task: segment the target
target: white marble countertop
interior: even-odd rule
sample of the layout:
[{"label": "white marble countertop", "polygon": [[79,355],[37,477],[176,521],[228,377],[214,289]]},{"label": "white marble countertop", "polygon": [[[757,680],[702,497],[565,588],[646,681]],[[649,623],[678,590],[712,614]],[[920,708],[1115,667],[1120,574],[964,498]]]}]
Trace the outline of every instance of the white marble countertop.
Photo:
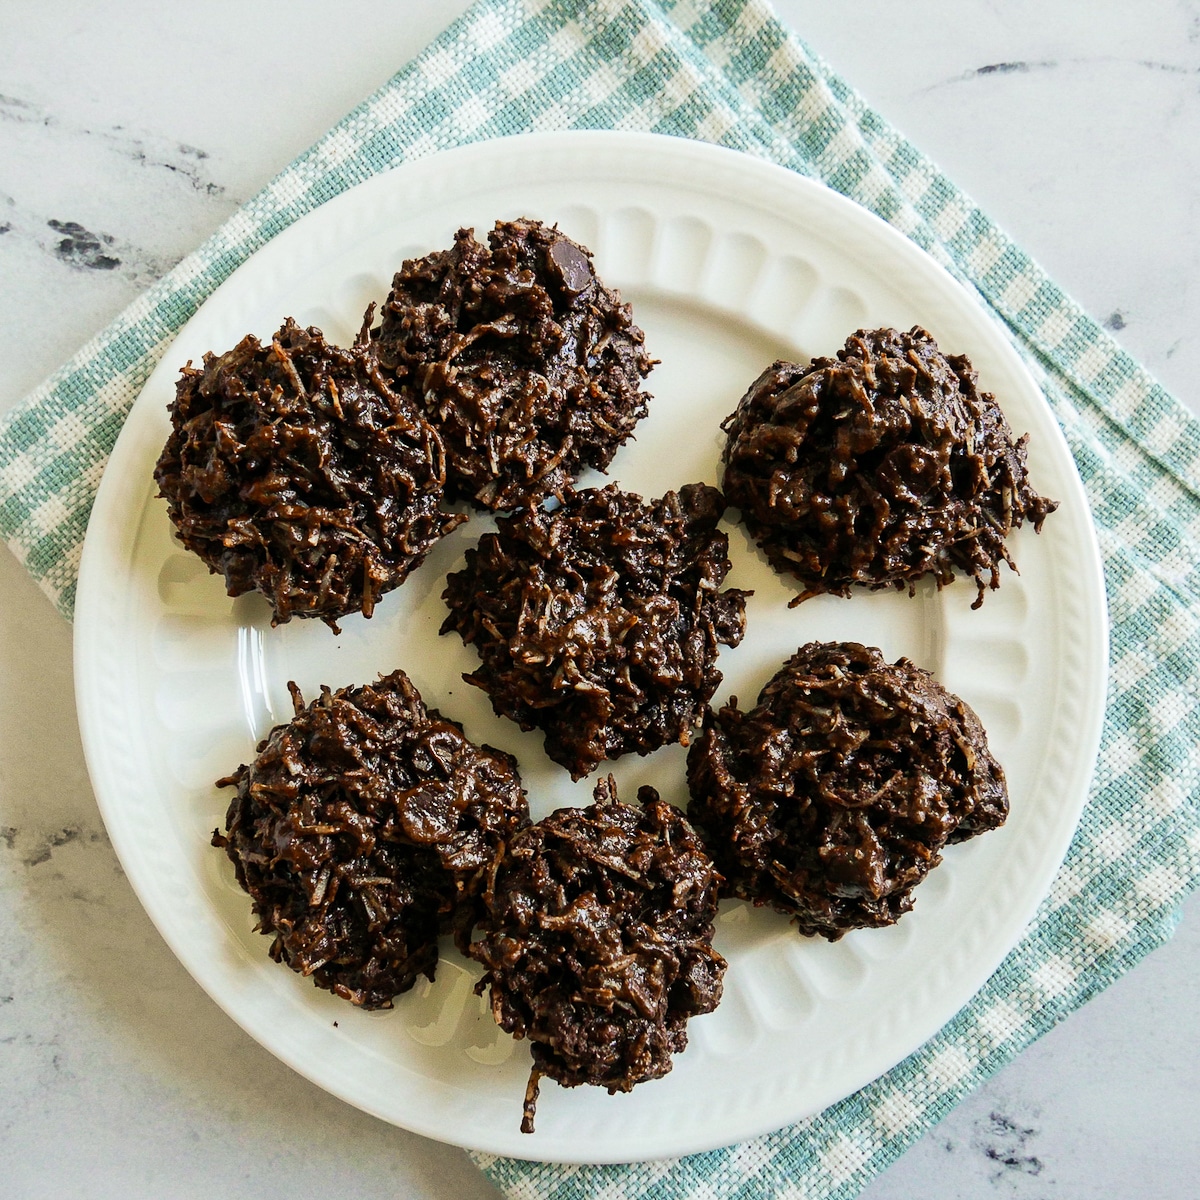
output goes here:
[{"label": "white marble countertop", "polygon": [[[140,908],[108,844],[87,780],[73,712],[70,632],[6,550],[0,550],[0,1070],[0,1193],[24,1197],[414,1197],[464,1200],[496,1196],[462,1153],[391,1128],[327,1096],[272,1059],[227,1019],[180,968]],[[62,0],[57,5],[4,5],[0,62],[0,411],[13,404],[290,160],[466,7],[464,0],[437,3],[294,0],[285,7],[203,0],[180,6],[128,0],[105,6]],[[958,0],[863,1],[853,6],[779,0],[779,13],[980,203],[1167,385],[1200,412],[1200,0]],[[1158,1200],[1192,1200],[1200,1170],[1195,1114],[1200,1100],[1200,902],[1192,900],[1176,938],[992,1079],[864,1192],[872,1200],[1153,1195]]]}]

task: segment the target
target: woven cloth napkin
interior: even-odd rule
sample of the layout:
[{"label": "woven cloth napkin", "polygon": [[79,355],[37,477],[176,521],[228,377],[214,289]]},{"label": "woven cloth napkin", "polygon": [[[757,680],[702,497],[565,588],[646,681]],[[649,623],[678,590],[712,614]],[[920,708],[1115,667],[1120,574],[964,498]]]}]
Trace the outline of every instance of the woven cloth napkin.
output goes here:
[{"label": "woven cloth napkin", "polygon": [[1111,625],[1111,656],[1104,737],[1088,804],[1065,863],[1027,933],[978,995],[928,1044],[876,1082],[811,1119],[741,1145],[668,1162],[602,1167],[563,1167],[476,1155],[487,1175],[512,1198],[655,1197],[850,1197],[974,1087],[1170,935],[1181,900],[1200,879],[1200,716],[1195,681],[1200,675],[1200,425],[939,171],[778,21],[762,0],[479,0],[475,7],[295,162],[0,424],[0,526],[14,551],[66,616],[71,616],[80,548],[95,488],[130,404],[179,327],[230,272],[289,223],[354,184],[399,163],[470,141],[533,130],[572,128],[637,129],[711,141],[774,161],[841,191],[909,236],[983,299],[1030,365],[1067,437],[1088,494],[1104,560]]}]

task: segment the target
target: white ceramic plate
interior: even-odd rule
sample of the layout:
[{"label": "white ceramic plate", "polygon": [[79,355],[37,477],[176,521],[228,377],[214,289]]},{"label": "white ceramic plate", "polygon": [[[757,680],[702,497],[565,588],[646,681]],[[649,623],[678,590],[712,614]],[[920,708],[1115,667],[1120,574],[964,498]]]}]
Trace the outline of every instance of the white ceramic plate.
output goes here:
[{"label": "white ceramic plate", "polygon": [[[184,328],[137,401],[103,479],[86,542],[77,606],[76,662],[79,715],[96,796],[125,870],[157,927],[198,982],[254,1038],[317,1084],[391,1123],[469,1147],[545,1160],[599,1162],[682,1155],[759,1134],[816,1111],[874,1079],[924,1042],[974,994],[1020,935],[1063,857],[1083,803],[1098,742],[1105,683],[1106,621],[1099,559],[1081,485],[1049,408],[1004,336],[972,298],[904,237],[826,188],[754,159],[691,142],[629,134],[571,133],[488,142],[407,165],[337,198],[285,231],[235,273]],[[721,653],[719,701],[734,693],[747,703],[796,646],[813,639],[858,640],[919,662],[977,709],[1011,784],[1012,815],[1004,829],[950,850],[918,892],[915,910],[890,930],[856,932],[835,944],[797,937],[783,917],[736,902],[723,906],[715,944],[730,962],[720,1009],[690,1023],[690,1045],[668,1076],[623,1095],[544,1084],[535,1136],[518,1134],[529,1051],[499,1032],[473,989],[479,971],[447,948],[434,985],[422,981],[387,1013],[362,1013],[269,960],[226,857],[208,844],[229,799],[212,782],[251,758],[257,738],[292,712],[285,685],[358,684],[401,665],[431,704],[463,721],[469,735],[517,754],[535,817],[591,796],[543,756],[539,739],[494,716],[483,695],[460,680],[475,660],[454,636],[438,638],[443,578],[487,523],[477,518],[445,540],[407,584],[382,600],[373,619],[349,618],[339,638],[317,621],[272,628],[258,596],[229,601],[219,581],[175,543],[151,480],[179,367],[252,331],[266,340],[288,314],[348,342],[369,300],[382,300],[400,260],[449,245],[454,229],[523,215],[555,223],[594,250],[602,277],[622,290],[660,363],[650,378],[651,413],[615,459],[609,477],[646,496],[695,480],[718,481],[719,424],[757,373],[775,358],[832,354],[858,326],[927,326],[947,351],[968,353],[1017,432],[1031,432],[1030,468],[1037,489],[1063,502],[1040,536],[1025,528],[1011,543],[1019,568],[973,613],[974,584],[818,599],[788,610],[790,594],[737,527],[731,527],[732,586],[753,588],[744,645]],[[684,804],[683,751],[676,747],[613,765],[623,797],[645,781]]]}]

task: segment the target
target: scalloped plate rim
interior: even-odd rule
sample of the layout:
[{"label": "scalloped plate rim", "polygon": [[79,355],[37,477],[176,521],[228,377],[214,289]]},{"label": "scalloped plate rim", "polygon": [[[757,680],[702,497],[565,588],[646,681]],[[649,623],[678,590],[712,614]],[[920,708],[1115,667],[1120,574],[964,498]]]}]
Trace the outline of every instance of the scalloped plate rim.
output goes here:
[{"label": "scalloped plate rim", "polygon": [[[118,469],[137,454],[136,444],[149,438],[154,419],[146,417],[164,378],[174,375],[177,364],[168,350],[135,404],[101,484],[85,544],[79,584],[76,632],[76,666],[80,727],[100,809],[133,887],[168,944],[205,990],[241,1025],[302,1074],[360,1107],[422,1133],[487,1151],[566,1162],[628,1161],[629,1157],[609,1148],[539,1145],[518,1135],[457,1137],[416,1113],[408,1121],[383,1112],[323,1080],[312,1064],[280,1051],[240,1006],[243,998],[229,993],[195,954],[161,906],[161,881],[148,876],[126,821],[114,779],[102,700],[111,681],[99,677],[98,649],[109,632],[102,616],[121,601],[121,587],[104,570],[134,548],[136,531],[113,517],[135,509],[146,482]],[[234,303],[249,288],[248,277],[293,250],[318,242],[355,205],[361,206],[371,195],[427,183],[448,171],[508,158],[534,162],[558,152],[620,154],[627,170],[728,173],[732,166],[747,178],[838,214],[838,219],[907,264],[958,294],[959,302],[985,316],[975,300],[921,250],[889,226],[840,195],[773,164],[705,144],[642,134],[582,132],[534,135],[477,143],[405,165],[351,189],[284,230],[221,285],[174,339],[193,339],[217,309]],[[1099,553],[1088,519],[1089,536],[1077,548],[1088,576],[1081,591],[1088,619],[1085,671],[1101,671],[1098,701],[1094,690],[1084,695],[1080,745],[1072,760],[1071,830],[1084,802],[1099,739],[1107,658],[1103,584]],[[692,1153],[765,1132],[808,1113],[791,1111],[769,1114],[726,1137],[721,1131],[689,1132],[637,1150],[636,1159]],[[1069,835],[1060,839],[1054,864],[1044,861],[1036,895],[1026,895],[1019,927],[991,950],[988,966],[961,1001],[965,1002],[1018,939],[1069,845]],[[1061,498],[1086,511],[1086,499],[1062,435],[1050,417],[1058,442],[1054,454],[1065,457],[1075,494]],[[994,350],[1029,378],[1015,351],[993,327]],[[914,1049],[953,1013],[936,1013],[937,1020],[909,1050]],[[848,1094],[869,1079],[855,1077],[841,1094]]]}]

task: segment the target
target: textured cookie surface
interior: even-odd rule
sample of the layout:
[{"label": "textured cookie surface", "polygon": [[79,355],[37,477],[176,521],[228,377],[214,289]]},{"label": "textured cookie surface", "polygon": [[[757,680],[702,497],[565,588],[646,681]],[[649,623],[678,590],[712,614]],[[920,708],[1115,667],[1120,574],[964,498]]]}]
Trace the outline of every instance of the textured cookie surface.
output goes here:
[{"label": "textured cookie surface", "polygon": [[413,395],[442,435],[448,450],[448,495],[490,510],[507,510],[561,494],[585,466],[603,470],[647,410],[641,381],[651,369],[642,334],[620,296],[597,278],[589,251],[553,228],[531,219],[497,223],[484,245],[468,229],[460,230],[451,249],[406,262],[396,275],[376,334],[380,357],[400,386]]},{"label": "textured cookie surface", "polygon": [[972,709],[905,658],[889,665],[879,650],[854,643],[812,643],[799,649],[761,691],[757,706],[746,713],[733,703],[710,715],[688,758],[689,815],[727,881],[729,893],[791,914],[801,932],[837,940],[847,929],[890,925],[913,905],[913,889],[939,861],[943,847],[1001,825],[1008,814],[1005,775],[989,751],[985,731]]},{"label": "textured cookie surface", "polygon": [[594,1083],[616,1093],[669,1072],[672,1055],[686,1048],[688,1018],[714,1009],[720,1000],[725,961],[711,946],[720,882],[710,859],[682,813],[660,800],[653,788],[641,788],[638,808],[619,802],[611,777],[596,786],[596,804],[583,809],[561,809],[515,836],[500,867],[483,935],[469,951],[488,970],[478,989],[490,986],[492,1010],[500,1027],[530,1042],[533,1064],[522,1130],[532,1132],[539,1076],[547,1075],[565,1086]]},{"label": "textured cookie surface", "polygon": [[374,684],[332,692],[327,688],[307,707],[293,684],[294,717],[261,742],[256,759],[219,784],[236,788],[223,833],[213,834],[234,864],[239,884],[250,894],[261,931],[273,937],[269,954],[328,990],[365,1008],[390,1007],[393,996],[410,988],[420,974],[433,979],[439,934],[452,929],[463,947],[487,898],[497,855],[514,833],[529,822],[528,806],[511,756],[468,741],[459,725],[426,708],[409,679],[398,670]]},{"label": "textured cookie surface", "polygon": [[348,350],[332,346],[316,328],[302,329],[289,319],[266,346],[250,335],[223,356],[205,355],[202,369],[184,368],[171,409],[172,431],[156,467],[155,478],[181,542],[224,578],[231,597],[256,589],[271,603],[275,625],[297,617],[320,617],[332,626],[351,611],[372,615],[377,598],[402,583],[439,539],[466,518],[443,511],[444,469],[441,442],[419,411],[388,386],[363,340]]},{"label": "textured cookie surface", "polygon": [[858,330],[834,359],[815,359],[806,366],[779,361],[762,373],[723,424],[727,436],[723,489],[776,570],[796,577],[804,587],[800,599],[822,593],[849,595],[851,586],[911,588],[926,575],[945,585],[961,570],[976,581],[979,606],[987,587],[998,587],[1000,562],[1013,566],[1005,538],[1027,520],[1038,530],[1057,504],[1038,495],[1028,480],[1025,437],[1016,440],[993,395],[979,391],[976,373],[967,357],[944,355],[928,332],[916,327],[906,334],[893,329]]},{"label": "textured cookie surface", "polygon": [[691,484],[650,503],[612,486],[569,494],[554,512],[538,508],[499,518],[497,533],[484,535],[461,571],[449,575],[444,597],[450,611],[441,632],[456,631],[480,654],[481,666],[466,678],[487,692],[497,713],[545,733],[545,752],[579,779],[602,762],[631,752],[646,754],[666,744],[687,744],[722,676],[715,666],[719,644],[737,645],[744,631],[744,592],[719,589],[729,569],[727,536],[716,527],[725,505],[718,490]]}]

